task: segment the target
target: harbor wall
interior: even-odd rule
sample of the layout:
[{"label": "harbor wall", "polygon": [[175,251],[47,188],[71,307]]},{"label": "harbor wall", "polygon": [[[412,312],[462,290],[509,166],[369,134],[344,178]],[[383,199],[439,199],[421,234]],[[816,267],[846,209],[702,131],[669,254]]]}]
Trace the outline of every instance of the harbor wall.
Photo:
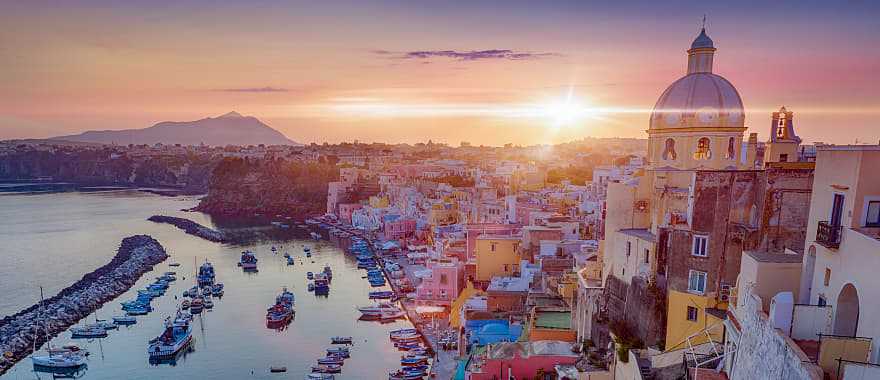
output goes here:
[{"label": "harbor wall", "polygon": [[229,237],[222,232],[202,225],[193,221],[183,218],[160,215],[154,215],[148,218],[148,220],[153,222],[170,224],[175,226],[189,234],[214,242],[223,243],[229,242]]},{"label": "harbor wall", "polygon": [[165,260],[168,256],[164,248],[157,240],[147,235],[135,235],[123,239],[113,259],[107,264],[83,276],[79,281],[64,289],[54,296],[37,303],[13,315],[5,316],[0,322],[0,375],[32,352],[35,338],[38,349],[45,342],[47,337],[54,337],[132,287],[143,274],[152,270],[153,266]]}]

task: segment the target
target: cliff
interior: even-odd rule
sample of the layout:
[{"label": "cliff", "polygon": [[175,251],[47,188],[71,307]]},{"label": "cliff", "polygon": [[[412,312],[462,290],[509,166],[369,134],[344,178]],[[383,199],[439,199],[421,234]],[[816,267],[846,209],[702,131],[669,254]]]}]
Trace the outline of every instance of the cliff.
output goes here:
[{"label": "cliff", "polygon": [[163,187],[177,188],[193,194],[207,191],[209,176],[219,159],[206,158],[190,155],[172,155],[142,159],[118,153],[109,147],[102,149],[71,149],[40,150],[26,147],[0,155],[0,180],[21,180],[41,178],[49,178],[57,182],[66,182],[90,186]]},{"label": "cliff", "polygon": [[303,163],[278,160],[254,160],[235,158],[226,158],[218,164],[214,170],[208,185],[208,193],[195,209],[206,213],[232,216],[252,216],[260,214],[272,217],[278,215],[289,216],[299,219],[322,214],[326,211],[326,200],[329,182],[338,180],[338,169],[333,165],[321,163]]}]

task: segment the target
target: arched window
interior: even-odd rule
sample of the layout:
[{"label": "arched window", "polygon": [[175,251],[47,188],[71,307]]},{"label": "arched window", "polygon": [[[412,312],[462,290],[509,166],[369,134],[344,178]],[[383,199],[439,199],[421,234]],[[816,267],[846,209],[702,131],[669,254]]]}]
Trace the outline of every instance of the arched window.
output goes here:
[{"label": "arched window", "polygon": [[675,149],[675,140],[669,137],[665,142],[665,148],[662,157],[665,160],[676,160],[677,156]]},{"label": "arched window", "polygon": [[711,151],[710,142],[709,138],[703,137],[698,140],[696,151],[694,153],[694,159],[699,160],[706,160],[710,159],[712,154]]},{"label": "arched window", "polygon": [[728,159],[735,159],[736,155],[735,139],[734,137],[730,137],[728,141],[727,153],[726,154],[725,158]]}]

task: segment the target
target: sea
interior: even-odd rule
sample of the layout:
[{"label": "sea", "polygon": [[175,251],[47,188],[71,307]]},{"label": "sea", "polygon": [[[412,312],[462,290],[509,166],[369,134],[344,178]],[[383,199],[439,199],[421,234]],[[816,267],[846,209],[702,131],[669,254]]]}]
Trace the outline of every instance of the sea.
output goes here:
[{"label": "sea", "polygon": [[[331,336],[353,336],[351,355],[337,379],[387,379],[387,373],[399,367],[400,354],[387,337],[390,330],[413,327],[406,319],[387,324],[359,320],[356,306],[369,305],[368,292],[388,288],[371,288],[353,258],[335,242],[298,239],[270,224],[216,219],[202,213],[183,211],[198,204],[197,196],[166,197],[136,190],[102,189],[56,192],[43,188],[39,191],[8,191],[0,193],[0,316],[10,315],[39,301],[41,288],[47,298],[111,260],[124,236],[150,234],[164,246],[171,258],[144,275],[133,288],[105,305],[81,323],[123,315],[119,302],[136,298],[136,291],[167,271],[176,271],[178,279],[165,295],[153,301],[154,312],[139,318],[135,325],[113,330],[103,339],[73,340],[67,330],[52,340],[55,346],[73,342],[90,351],[87,367],[67,376],[86,379],[303,379],[330,345]],[[162,332],[164,318],[174,314],[185,290],[193,286],[196,268],[207,260],[214,265],[218,281],[225,284],[225,296],[215,300],[215,307],[194,318],[194,343],[191,350],[170,363],[150,364],[147,353],[148,342]],[[261,238],[233,244],[214,243],[187,234],[172,225],[152,223],[145,219],[156,214],[183,217],[211,227],[243,235],[256,231]],[[265,312],[285,286],[296,294],[295,320],[284,330],[268,329],[265,324]],[[329,297],[317,296],[307,291],[307,272],[320,272],[326,264],[334,270]],[[0,379],[50,379],[58,376],[34,371],[29,359],[23,359]],[[236,265],[243,250],[254,251],[259,261],[259,272],[246,274]],[[287,367],[287,373],[269,373],[271,366]],[[295,265],[287,266],[284,251],[295,257]],[[311,247],[312,258],[305,258],[304,247]],[[170,262],[180,263],[179,267],[169,267]]]}]

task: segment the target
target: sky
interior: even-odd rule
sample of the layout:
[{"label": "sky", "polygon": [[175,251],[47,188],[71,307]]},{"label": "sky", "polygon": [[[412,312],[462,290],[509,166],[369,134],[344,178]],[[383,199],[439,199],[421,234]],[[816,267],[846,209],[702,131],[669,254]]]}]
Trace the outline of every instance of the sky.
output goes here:
[{"label": "sky", "polygon": [[783,105],[795,113],[795,129],[805,142],[847,143],[880,141],[880,3],[868,1],[834,2],[697,2],[475,1],[459,2],[419,1],[138,1],[118,2],[33,0],[1,2],[0,13],[0,139],[49,137],[91,130],[143,128],[162,121],[187,121],[235,111],[257,117],[297,142],[445,142],[455,145],[462,141],[484,145],[558,143],[589,137],[645,137],[651,108],[666,87],[686,72],[686,50],[699,32],[703,16],[716,48],[714,71],[733,82],[746,106],[746,126],[763,140],[769,131],[770,113]]}]

